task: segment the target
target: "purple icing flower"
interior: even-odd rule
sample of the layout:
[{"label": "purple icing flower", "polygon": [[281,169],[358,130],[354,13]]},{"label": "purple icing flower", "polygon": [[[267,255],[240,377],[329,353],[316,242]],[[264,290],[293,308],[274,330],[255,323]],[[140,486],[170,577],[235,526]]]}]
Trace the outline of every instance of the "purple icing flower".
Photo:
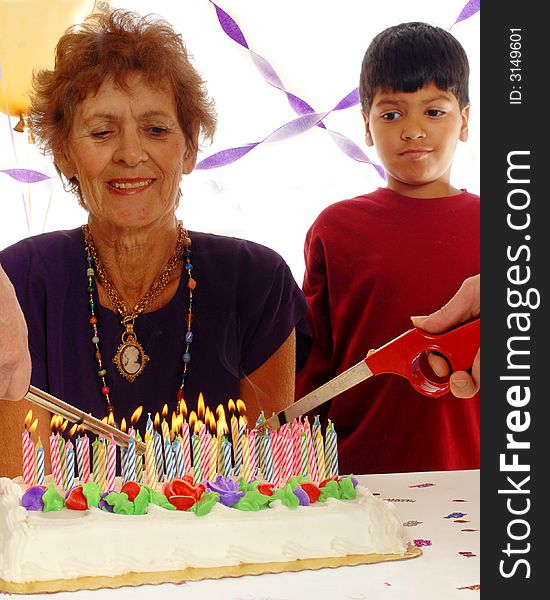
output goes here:
[{"label": "purple icing flower", "polygon": [[99,503],[99,508],[108,512],[114,512],[114,510],[113,506],[108,503],[105,499],[111,492],[113,490],[105,492],[101,495],[101,497]]},{"label": "purple icing flower", "polygon": [[41,486],[35,485],[30,488],[23,494],[22,499],[22,506],[26,509],[30,511],[42,511],[44,507],[42,497],[45,493],[45,489]]},{"label": "purple icing flower", "polygon": [[226,506],[231,507],[239,501],[244,496],[244,492],[238,490],[238,483],[229,477],[225,477],[221,475],[218,475],[214,482],[208,481],[206,484],[209,491],[217,492],[220,496],[220,502]]},{"label": "purple icing flower", "polygon": [[299,500],[301,506],[309,506],[311,503],[308,495],[306,491],[301,488],[300,485],[293,490],[293,492],[297,497]]}]

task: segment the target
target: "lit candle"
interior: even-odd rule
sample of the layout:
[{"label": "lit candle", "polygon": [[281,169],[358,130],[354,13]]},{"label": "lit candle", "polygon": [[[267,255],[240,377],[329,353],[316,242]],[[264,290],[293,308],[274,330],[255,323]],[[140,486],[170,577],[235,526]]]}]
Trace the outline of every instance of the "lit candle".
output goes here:
[{"label": "lit candle", "polygon": [[136,435],[135,431],[133,427],[129,428],[129,441],[127,450],[125,456],[125,465],[123,477],[124,482],[136,480]]},{"label": "lit candle", "polygon": [[[108,441],[107,472],[107,476],[106,491],[115,491],[116,471],[116,465],[117,447],[112,433]],[[135,471],[135,461],[133,461],[134,469]]]},{"label": "lit candle", "polygon": [[258,467],[257,463],[256,442],[258,438],[254,430],[246,434],[246,437],[248,437],[250,457],[251,478],[255,478],[257,474]]},{"label": "lit candle", "polygon": [[37,467],[36,482],[39,485],[43,485],[45,477],[44,462],[44,450],[39,436],[36,446],[36,463]]},{"label": "lit candle", "polygon": [[75,469],[75,454],[74,447],[70,439],[69,439],[66,445],[67,461],[67,471],[66,490],[69,491],[74,487]]},{"label": "lit candle", "polygon": [[152,437],[149,429],[146,429],[145,436],[145,444],[146,448],[145,455],[145,468],[147,476],[148,483],[150,487],[154,490],[157,484],[156,467],[156,463],[154,453],[154,447]]},{"label": "lit candle", "polygon": [[232,451],[231,444],[228,439],[224,436],[222,443],[222,470],[221,474],[225,477],[229,477],[231,473],[232,463],[231,459]]},{"label": "lit candle", "polygon": [[329,419],[325,435],[325,458],[327,466],[327,476],[333,477],[338,475],[339,468],[338,465],[337,436],[333,423]]},{"label": "lit candle", "polygon": [[185,469],[183,459],[183,455],[181,443],[181,436],[177,435],[174,439],[172,443],[172,450],[174,455],[175,461],[175,469],[176,477],[181,478],[185,473]]},{"label": "lit candle", "polygon": [[[136,453],[136,481],[141,484],[143,481],[143,455]],[[136,431],[135,442],[141,442],[142,440],[140,433]]]},{"label": "lit candle", "polygon": [[281,477],[281,483],[284,484],[288,483],[293,474],[294,464],[294,450],[292,433],[285,423],[284,430],[284,452],[283,467]]},{"label": "lit candle", "polygon": [[264,460],[264,465],[263,474],[265,479],[269,482],[274,482],[273,452],[271,436],[270,431],[266,431],[263,436]]},{"label": "lit candle", "polygon": [[193,476],[195,483],[200,482],[202,478],[201,467],[201,456],[200,439],[197,433],[193,433],[192,438],[193,464]]},{"label": "lit candle", "polygon": [[64,439],[63,434],[68,423],[67,419],[63,424],[57,440],[59,449],[59,458],[61,470],[62,480],[62,487],[67,490],[67,465],[66,444]]},{"label": "lit candle", "polygon": [[172,445],[170,441],[170,436],[168,432],[164,439],[164,452],[166,464],[166,481],[172,481],[175,477],[175,458],[173,452]]},{"label": "lit candle", "polygon": [[161,482],[163,477],[164,471],[164,463],[162,447],[162,441],[160,433],[157,431],[160,426],[160,416],[157,411],[154,418],[154,433],[152,437],[154,446],[155,458],[157,481]]},{"label": "lit candle", "polygon": [[25,421],[25,428],[22,434],[23,469],[23,480],[26,485],[32,485],[34,477],[35,465],[35,458],[34,447],[28,429],[32,420],[32,409],[27,414]]},{"label": "lit candle", "polygon": [[283,460],[283,446],[284,442],[283,437],[283,433],[280,429],[277,431],[270,432],[271,438],[271,442],[273,450],[273,478],[272,482],[277,486],[280,484],[282,476]]},{"label": "lit candle", "polygon": [[191,458],[191,452],[190,435],[189,431],[190,429],[189,425],[186,421],[183,425],[182,429],[181,438],[181,444],[183,456],[184,468],[184,474],[191,472],[192,463]]},{"label": "lit candle", "polygon": [[[128,459],[127,461],[128,447],[121,447],[120,453],[121,465],[121,478],[123,484],[129,480],[128,473]],[[120,426],[120,430],[124,433],[128,432],[127,431],[127,426],[125,418],[122,418]]]}]

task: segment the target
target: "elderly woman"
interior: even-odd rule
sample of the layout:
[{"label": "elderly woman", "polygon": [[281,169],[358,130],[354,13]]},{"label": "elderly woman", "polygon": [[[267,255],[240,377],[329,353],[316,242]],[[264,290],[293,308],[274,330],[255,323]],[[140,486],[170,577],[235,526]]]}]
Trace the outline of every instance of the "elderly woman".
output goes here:
[{"label": "elderly woman", "polygon": [[183,397],[189,410],[196,408],[199,392],[211,408],[239,397],[246,403],[250,420],[262,410],[268,415],[294,400],[296,330],[306,312],[306,303],[284,260],[272,250],[252,242],[186,230],[176,217],[181,177],[194,169],[200,139],[211,139],[216,125],[213,109],[181,39],[165,21],[120,10],[89,17],[83,25],[69,28],[57,44],[55,68],[36,75],[29,118],[35,138],[45,151],[52,154],[56,166],[88,213],[88,224],[70,231],[57,231],[26,239],[0,252],[0,260],[13,283],[27,321],[32,362],[32,384],[99,417],[114,411],[116,420],[129,417],[139,404],[153,414],[167,404],[172,411]]}]

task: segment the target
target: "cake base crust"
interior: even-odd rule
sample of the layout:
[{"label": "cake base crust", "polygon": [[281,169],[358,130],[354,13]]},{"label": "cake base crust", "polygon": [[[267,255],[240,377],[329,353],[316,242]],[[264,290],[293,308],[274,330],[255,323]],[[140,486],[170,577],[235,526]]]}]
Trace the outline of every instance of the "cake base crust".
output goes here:
[{"label": "cake base crust", "polygon": [[62,579],[22,583],[8,582],[0,579],[0,591],[15,594],[49,593],[66,591],[93,590],[103,588],[117,588],[127,586],[136,586],[148,584],[179,583],[209,579],[219,579],[227,577],[239,577],[247,575],[258,575],[271,573],[294,572],[327,568],[332,568],[415,558],[422,554],[422,550],[410,543],[405,554],[377,554],[349,555],[341,557],[302,559],[286,562],[258,563],[244,563],[233,566],[206,568],[187,568],[182,570],[140,573],[130,573],[114,577],[100,576],[96,577],[90,576],[71,579]]}]

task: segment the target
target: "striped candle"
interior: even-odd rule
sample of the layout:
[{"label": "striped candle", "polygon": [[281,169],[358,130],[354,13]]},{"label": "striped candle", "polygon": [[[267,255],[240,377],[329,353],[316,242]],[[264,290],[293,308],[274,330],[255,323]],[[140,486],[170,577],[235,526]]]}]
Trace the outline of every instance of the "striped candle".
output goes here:
[{"label": "striped candle", "polygon": [[327,465],[327,469],[329,472],[331,477],[337,476],[339,469],[338,462],[337,439],[337,435],[333,423],[329,420],[325,435],[325,443],[326,449],[325,449]]},{"label": "striped candle", "polygon": [[35,465],[35,455],[34,446],[31,440],[29,432],[25,429],[22,435],[23,466],[23,480],[25,484],[32,485],[34,477]]},{"label": "striped candle", "polygon": [[222,463],[221,474],[225,477],[229,477],[231,473],[232,463],[231,459],[232,451],[232,445],[224,435],[222,443],[222,451],[221,449],[222,457]]},{"label": "striped candle", "polygon": [[301,476],[307,476],[309,471],[308,466],[309,465],[308,461],[307,440],[305,432],[301,432],[300,437],[301,462]]},{"label": "striped candle", "polygon": [[192,463],[191,458],[191,449],[189,429],[189,425],[186,421],[183,425],[182,429],[181,438],[181,444],[183,456],[184,467],[184,471],[182,474],[182,476],[187,473],[191,472]]},{"label": "striped candle", "polygon": [[266,432],[263,436],[263,444],[264,467],[262,471],[265,479],[269,482],[274,482],[273,452],[271,436],[270,432],[266,430]]},{"label": "striped candle", "polygon": [[164,437],[164,452],[166,464],[166,481],[171,482],[176,476],[175,463],[175,459],[169,434]]},{"label": "striped candle", "polygon": [[59,451],[59,446],[57,441],[58,433],[55,434],[52,432],[49,439],[50,447],[50,454],[52,467],[52,471],[55,485],[62,487],[62,477],[60,464]]},{"label": "striped candle", "polygon": [[185,473],[185,469],[183,457],[182,447],[181,440],[181,436],[177,435],[172,443],[172,448],[175,460],[175,469],[176,477],[181,478]]},{"label": "striped candle", "polygon": [[209,449],[209,461],[208,480],[213,481],[216,477],[219,449],[217,437],[212,436],[209,441],[210,446]]},{"label": "striped candle", "polygon": [[161,481],[164,473],[164,461],[163,456],[161,435],[155,429],[153,437],[153,441],[155,458],[157,481]]},{"label": "striped candle", "polygon": [[99,472],[98,477],[98,483],[102,492],[106,492],[107,480],[107,465],[106,440],[102,437],[98,445],[98,468]]},{"label": "striped candle", "polygon": [[244,435],[242,438],[242,465],[241,474],[245,481],[248,482],[251,480],[252,476],[251,471],[250,450],[250,446],[248,436]]},{"label": "striped candle", "polygon": [[309,474],[311,481],[318,481],[318,473],[316,456],[314,448],[313,439],[312,441],[311,431],[307,417],[306,418],[304,424],[304,430],[306,435],[307,449],[308,458]]},{"label": "striped candle", "polygon": [[201,463],[201,455],[200,438],[195,432],[192,436],[193,467],[193,474],[194,482],[197,483],[202,480]]},{"label": "striped candle", "polygon": [[289,428],[285,428],[283,440],[284,440],[283,465],[281,476],[281,483],[284,484],[288,483],[293,474],[294,466],[294,452],[293,443],[294,441],[291,432]]},{"label": "striped candle", "polygon": [[253,480],[256,476],[258,467],[257,463],[256,442],[256,432],[253,430],[247,434],[248,439],[249,443],[250,459],[251,471],[251,477]]},{"label": "striped candle", "polygon": [[67,465],[66,446],[65,441],[62,435],[58,435],[58,439],[57,439],[59,451],[59,459],[61,471],[62,481],[62,487],[66,490],[67,480]]},{"label": "striped candle", "polygon": [[273,452],[273,483],[278,486],[280,483],[282,478],[283,456],[283,446],[284,442],[283,437],[284,433],[280,430],[271,432],[271,440]]},{"label": "striped candle", "polygon": [[[237,466],[237,454],[239,434],[239,428],[237,419],[235,415],[233,415],[230,420],[231,428],[231,432],[233,452],[233,456],[235,467]],[[237,469],[235,472],[237,473]],[[242,457],[241,460],[242,462]]]},{"label": "striped candle", "polygon": [[[115,443],[112,433],[108,441],[107,458],[107,480],[106,484],[107,490],[105,491],[115,491],[116,469],[116,463],[117,447]],[[134,468],[135,466],[135,460],[134,462]]]},{"label": "striped candle", "polygon": [[323,438],[322,433],[318,429],[317,434],[315,441],[316,449],[316,454],[318,470],[318,477],[319,481],[323,481],[326,477],[325,456],[324,451]]},{"label": "striped candle", "polygon": [[156,465],[155,457],[154,452],[154,446],[151,434],[149,430],[150,429],[146,429],[145,436],[145,444],[146,448],[145,455],[145,468],[147,476],[148,486],[155,490],[157,484]]},{"label": "striped candle", "polygon": [[303,430],[301,424],[295,424],[292,428],[293,448],[294,458],[294,462],[293,475],[301,475],[302,471],[301,460],[301,434]]},{"label": "striped candle", "polygon": [[235,454],[235,459],[234,474],[238,476],[241,472],[243,463],[243,447],[244,429],[244,425],[240,425],[238,429],[237,440],[237,446]]},{"label": "striped candle", "polygon": [[75,454],[74,447],[70,439],[69,439],[66,445],[67,461],[67,473],[66,490],[69,491],[74,487],[75,471]]},{"label": "striped candle", "polygon": [[75,452],[76,458],[77,474],[81,481],[82,478],[82,471],[83,467],[82,466],[82,440],[79,434],[75,439]]},{"label": "striped candle", "polygon": [[82,472],[79,471],[80,482],[85,483],[89,482],[90,476],[90,442],[86,433],[82,437],[82,441],[81,445],[82,449]]},{"label": "striped candle", "polygon": [[[143,481],[143,455],[139,454],[138,455],[136,451],[136,481],[141,485]],[[142,440],[141,436],[138,430],[136,431],[135,442],[141,442]]]},{"label": "striped candle", "polygon": [[36,467],[37,465],[36,474],[36,483],[43,486],[45,477],[44,462],[44,450],[39,436],[36,446]]},{"label": "striped candle", "polygon": [[131,426],[128,433],[129,437],[129,441],[127,450],[124,457],[123,472],[123,482],[132,481],[136,481],[136,433],[134,428]]},{"label": "striped candle", "polygon": [[312,426],[311,428],[313,441],[315,442],[317,438],[317,434],[322,431],[321,430],[320,416],[316,415]]}]

